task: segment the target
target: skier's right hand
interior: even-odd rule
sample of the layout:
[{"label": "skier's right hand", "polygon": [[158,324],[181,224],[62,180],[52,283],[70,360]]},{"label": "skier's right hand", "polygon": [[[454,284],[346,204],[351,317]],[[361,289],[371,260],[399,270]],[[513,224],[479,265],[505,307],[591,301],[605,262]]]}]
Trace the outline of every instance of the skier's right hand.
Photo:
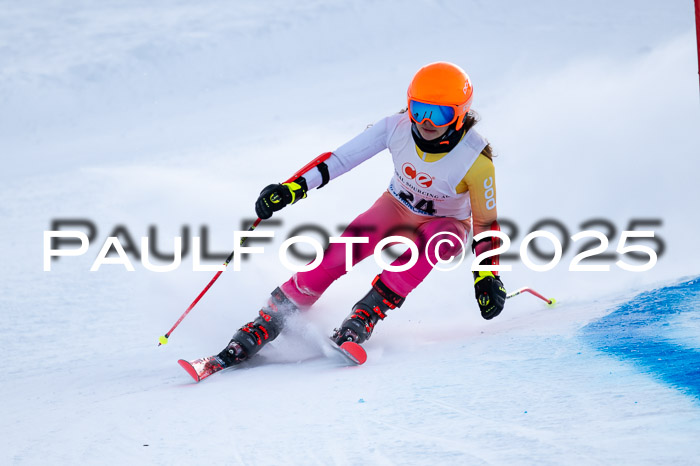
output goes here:
[{"label": "skier's right hand", "polygon": [[267,219],[271,217],[273,213],[278,211],[288,205],[296,202],[301,199],[305,198],[308,190],[306,181],[302,176],[289,183],[277,184],[270,184],[262,190],[255,204],[256,213],[260,219]]}]

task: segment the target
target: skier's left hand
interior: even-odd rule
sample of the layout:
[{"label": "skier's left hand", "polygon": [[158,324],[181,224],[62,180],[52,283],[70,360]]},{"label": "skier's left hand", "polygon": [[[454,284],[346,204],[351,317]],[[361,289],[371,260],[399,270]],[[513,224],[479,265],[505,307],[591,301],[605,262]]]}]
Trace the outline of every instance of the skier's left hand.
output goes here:
[{"label": "skier's left hand", "polygon": [[305,198],[308,190],[306,181],[302,176],[292,182],[280,184],[273,184],[269,185],[262,190],[255,204],[256,213],[260,219],[267,219],[271,217],[273,213],[278,211],[288,205],[296,202],[301,199]]},{"label": "skier's left hand", "polygon": [[499,277],[491,272],[485,272],[474,272],[474,277],[475,295],[483,318],[489,320],[500,314],[504,307],[506,296],[506,291]]}]

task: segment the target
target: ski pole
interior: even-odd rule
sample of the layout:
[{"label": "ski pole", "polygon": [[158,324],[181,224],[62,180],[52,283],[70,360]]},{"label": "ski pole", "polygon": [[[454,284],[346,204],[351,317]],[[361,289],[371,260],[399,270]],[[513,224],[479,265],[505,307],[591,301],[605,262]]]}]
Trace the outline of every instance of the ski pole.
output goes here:
[{"label": "ski pole", "polygon": [[[167,333],[159,338],[158,346],[167,344],[168,338],[211,287],[217,280],[224,270],[219,270],[175,323]],[[327,160],[332,153],[326,152],[321,154],[299,170],[284,183],[290,183]],[[260,223],[262,219],[258,217],[253,224],[248,228],[248,232],[253,231]],[[233,258],[235,250],[229,255],[223,265],[226,267]],[[244,236],[240,241],[239,246],[243,245],[248,237]]]},{"label": "ski pole", "polygon": [[543,300],[547,303],[548,307],[554,307],[557,301],[553,298],[549,299],[543,296],[543,295],[528,287],[523,287],[506,295],[506,299],[514,297],[522,293],[527,292]]}]

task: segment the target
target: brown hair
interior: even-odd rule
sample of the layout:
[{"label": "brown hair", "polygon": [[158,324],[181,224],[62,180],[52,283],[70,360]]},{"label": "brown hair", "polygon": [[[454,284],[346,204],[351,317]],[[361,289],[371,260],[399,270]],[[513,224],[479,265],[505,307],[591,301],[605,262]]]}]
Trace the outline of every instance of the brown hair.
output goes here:
[{"label": "brown hair", "polygon": [[[479,114],[474,110],[470,110],[466,116],[463,127],[465,128],[465,132],[469,131],[480,119]],[[480,153],[492,160],[494,156],[493,150],[489,142]]]}]

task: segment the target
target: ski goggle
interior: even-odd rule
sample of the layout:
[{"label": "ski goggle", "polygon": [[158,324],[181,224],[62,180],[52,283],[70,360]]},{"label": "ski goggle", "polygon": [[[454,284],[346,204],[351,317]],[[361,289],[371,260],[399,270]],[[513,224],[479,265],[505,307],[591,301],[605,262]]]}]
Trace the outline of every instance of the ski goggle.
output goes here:
[{"label": "ski goggle", "polygon": [[436,127],[442,127],[452,124],[456,119],[456,109],[452,106],[431,104],[413,100],[409,100],[409,111],[410,117],[416,124],[422,124],[425,120],[429,120]]}]

